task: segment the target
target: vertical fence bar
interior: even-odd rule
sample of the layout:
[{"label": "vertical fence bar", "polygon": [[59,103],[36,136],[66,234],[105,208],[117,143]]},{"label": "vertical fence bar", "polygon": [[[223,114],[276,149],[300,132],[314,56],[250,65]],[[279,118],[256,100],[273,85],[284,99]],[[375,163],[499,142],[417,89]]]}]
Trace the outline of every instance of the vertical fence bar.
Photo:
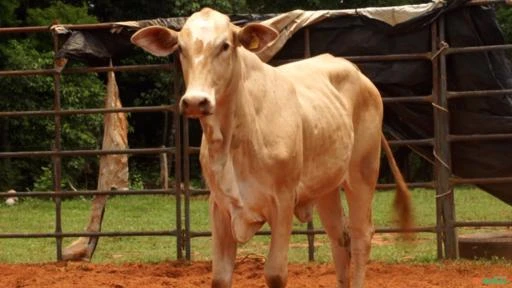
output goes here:
[{"label": "vertical fence bar", "polygon": [[183,183],[185,191],[185,252],[185,256],[187,260],[191,260],[191,239],[190,234],[191,230],[190,217],[190,166],[189,131],[189,121],[185,116],[183,119],[183,140],[184,162],[184,174]]},{"label": "vertical fence bar", "polygon": [[[55,231],[57,234],[62,233],[61,202],[61,198],[57,195],[61,192],[61,155],[56,155],[52,157],[54,182],[54,193],[56,194],[54,198],[55,204]],[[55,57],[58,51],[58,34],[53,31],[52,34],[54,53],[54,68],[55,70],[53,75],[54,81],[54,112],[60,112],[61,108],[61,74],[57,66],[56,59]],[[61,151],[61,116],[57,113],[54,117],[55,130],[54,143],[52,149],[57,152]],[[57,235],[56,238],[56,256],[58,261],[62,261],[62,237]]]},{"label": "vertical fence bar", "polygon": [[[173,124],[175,131],[174,143],[175,147],[175,184],[176,218],[176,247],[177,259],[182,260],[183,258],[183,246],[182,221],[181,201],[182,191],[181,187],[182,179],[182,156],[181,127],[181,117],[177,108],[173,113],[173,118],[174,124]],[[173,53],[173,67],[172,71],[173,91],[175,103],[179,103],[181,95],[181,80],[179,75],[180,67],[179,58]]]},{"label": "vertical fence bar", "polygon": [[[183,157],[183,185],[185,194],[184,203],[184,211],[185,215],[184,224],[184,238],[185,260],[191,260],[191,240],[190,205],[190,165],[189,132],[189,121],[187,117],[182,117],[183,129],[182,149]],[[181,84],[182,82],[182,78],[179,78]],[[179,102],[177,102],[178,108],[179,110]],[[182,92],[180,91],[180,97]],[[179,58],[177,57],[177,58],[179,62]],[[180,75],[179,73],[176,74]]]},{"label": "vertical fence bar", "polygon": [[[434,129],[435,133],[434,150],[435,163],[437,183],[436,190],[436,204],[437,208],[441,213],[441,220],[445,258],[456,259],[458,252],[457,243],[457,238],[454,224],[455,220],[453,188],[450,182],[451,168],[451,157],[450,144],[448,140],[449,130],[449,110],[447,96],[447,79],[446,56],[442,51],[439,55],[439,68],[440,72],[439,85],[439,93],[434,96]],[[442,49],[442,45],[445,45],[445,17],[441,16],[438,23],[439,35],[439,48]]]},{"label": "vertical fence bar", "polygon": [[[313,221],[309,221],[307,224],[307,228],[308,234],[307,233],[308,249],[308,261],[312,262],[315,261],[315,249],[314,244],[315,240],[315,236],[312,232],[314,231],[314,225]],[[311,56],[310,35],[310,29],[305,27],[304,32],[304,58],[310,58]]]},{"label": "vertical fence bar", "polygon": [[[432,91],[433,99],[438,99],[440,92],[440,87],[439,54],[440,44],[438,32],[438,26],[437,21],[434,21],[431,26],[431,47],[432,55],[436,55],[432,59]],[[437,258],[442,260],[443,256],[443,242],[442,223],[440,199],[436,197],[436,230]]]}]

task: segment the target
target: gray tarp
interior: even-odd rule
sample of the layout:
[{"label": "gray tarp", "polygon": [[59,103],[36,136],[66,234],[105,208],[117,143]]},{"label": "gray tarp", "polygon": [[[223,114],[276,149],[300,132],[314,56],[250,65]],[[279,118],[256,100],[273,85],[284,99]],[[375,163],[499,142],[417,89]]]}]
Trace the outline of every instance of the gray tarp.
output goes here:
[{"label": "gray tarp", "polygon": [[[247,22],[262,20],[280,31],[282,35],[259,56],[264,60],[272,59],[295,59],[304,57],[304,35],[300,29],[309,24],[312,56],[327,52],[340,56],[377,55],[428,52],[431,48],[429,24],[442,14],[446,15],[446,27],[447,43],[453,47],[504,44],[503,36],[496,22],[493,9],[482,6],[463,7],[464,0],[449,1],[448,6],[442,6],[440,2],[411,6],[329,11],[293,11],[287,14],[273,15],[235,15],[231,18],[235,24],[242,25]],[[448,55],[448,90],[453,91],[507,89],[512,89],[512,72],[506,54],[500,51]],[[452,134],[463,134],[512,133],[512,96],[462,98],[450,101],[450,130]],[[59,56],[84,60],[90,63],[107,62],[106,57],[123,58],[134,49],[129,43],[129,38],[137,28],[157,24],[179,29],[184,22],[185,18],[170,18],[135,22],[121,22],[113,31],[89,31],[85,41],[77,41],[78,37],[70,37],[61,50]],[[452,144],[453,171],[456,176],[468,178],[485,177],[512,176],[512,147],[510,139],[477,142],[462,142]],[[403,61],[399,62],[376,62],[357,64],[376,85],[385,97],[395,97],[419,95],[429,95],[432,90],[432,67],[429,61]],[[432,105],[428,104],[390,104],[385,107],[385,126],[393,134],[405,139],[415,139],[433,137]],[[480,186],[485,190],[503,201],[512,205],[512,183]],[[412,147],[428,158],[432,158],[432,148]],[[99,53],[94,50],[104,45],[104,51]]]}]

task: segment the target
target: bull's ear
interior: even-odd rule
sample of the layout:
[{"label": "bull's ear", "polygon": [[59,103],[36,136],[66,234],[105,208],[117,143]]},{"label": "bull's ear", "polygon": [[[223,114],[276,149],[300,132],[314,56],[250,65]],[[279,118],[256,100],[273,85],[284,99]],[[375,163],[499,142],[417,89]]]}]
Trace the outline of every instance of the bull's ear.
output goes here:
[{"label": "bull's ear", "polygon": [[279,33],[271,27],[262,24],[254,23],[250,23],[243,27],[238,33],[238,39],[241,44],[248,50],[254,52],[258,52],[265,48],[269,44],[271,43],[278,37]]},{"label": "bull's ear", "polygon": [[131,38],[131,42],[135,45],[140,47],[146,51],[156,56],[166,56],[172,53],[176,50],[178,41],[177,32],[173,30],[160,26],[151,26],[138,30]]}]

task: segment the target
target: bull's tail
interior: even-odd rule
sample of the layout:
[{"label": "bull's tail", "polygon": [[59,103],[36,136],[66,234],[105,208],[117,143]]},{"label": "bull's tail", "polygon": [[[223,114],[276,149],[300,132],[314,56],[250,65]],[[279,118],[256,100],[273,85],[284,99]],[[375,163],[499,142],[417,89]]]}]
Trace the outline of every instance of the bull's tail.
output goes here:
[{"label": "bull's tail", "polygon": [[[382,132],[381,137],[382,146],[386,155],[389,164],[396,183],[396,192],[395,196],[394,205],[395,211],[401,228],[406,231],[410,231],[413,226],[414,221],[413,216],[411,200],[411,195],[400,171],[397,165],[388,142]],[[411,239],[412,234],[406,232],[406,239]]]}]

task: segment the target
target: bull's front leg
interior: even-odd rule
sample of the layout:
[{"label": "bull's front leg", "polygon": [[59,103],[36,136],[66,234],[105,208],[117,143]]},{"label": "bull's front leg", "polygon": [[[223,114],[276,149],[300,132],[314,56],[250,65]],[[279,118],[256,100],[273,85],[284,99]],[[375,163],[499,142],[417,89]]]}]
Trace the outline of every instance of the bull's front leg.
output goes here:
[{"label": "bull's front leg", "polygon": [[281,195],[275,201],[271,218],[269,222],[271,229],[271,241],[270,248],[267,260],[265,264],[265,277],[268,287],[273,288],[281,288],[286,287],[288,274],[287,266],[288,264],[288,250],[291,234],[293,219],[294,201],[292,195]]},{"label": "bull's front leg", "polygon": [[220,288],[231,287],[233,273],[236,255],[237,243],[233,236],[232,229],[230,223],[230,217],[227,210],[221,209],[211,196],[210,199],[210,219],[212,227],[212,288]]}]

